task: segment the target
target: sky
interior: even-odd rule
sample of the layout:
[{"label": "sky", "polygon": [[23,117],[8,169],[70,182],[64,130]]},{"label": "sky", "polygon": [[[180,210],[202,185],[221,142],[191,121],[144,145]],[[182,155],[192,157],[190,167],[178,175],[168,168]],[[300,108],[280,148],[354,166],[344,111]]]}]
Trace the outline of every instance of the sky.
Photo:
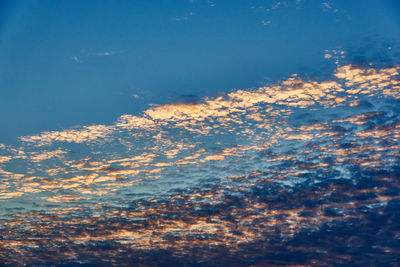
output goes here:
[{"label": "sky", "polygon": [[0,196],[0,266],[30,265],[51,266],[266,266],[300,265],[395,266],[399,262],[400,182],[400,4],[396,1],[198,1],[0,1]]},{"label": "sky", "polygon": [[286,78],[293,73],[308,75],[322,74],[329,64],[323,57],[325,51],[340,48],[347,50],[379,44],[389,46],[397,43],[396,36],[400,36],[399,27],[398,1],[364,1],[361,9],[357,2],[341,1],[305,1],[298,1],[183,1],[92,1],[2,1],[0,8],[0,106],[1,118],[0,142],[14,144],[19,136],[33,134],[48,130],[59,130],[76,126],[111,122],[123,114],[138,114],[151,104],[197,101],[205,96],[215,96],[233,89],[256,88],[264,83]]}]

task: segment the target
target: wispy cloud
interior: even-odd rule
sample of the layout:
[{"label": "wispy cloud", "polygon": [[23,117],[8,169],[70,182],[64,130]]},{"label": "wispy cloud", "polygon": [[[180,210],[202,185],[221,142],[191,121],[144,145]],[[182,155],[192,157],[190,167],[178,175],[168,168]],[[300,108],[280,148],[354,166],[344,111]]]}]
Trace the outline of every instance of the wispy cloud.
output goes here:
[{"label": "wispy cloud", "polygon": [[262,22],[261,23],[265,26],[267,26],[271,24],[271,21],[269,20],[264,19],[260,21]]},{"label": "wispy cloud", "polygon": [[194,12],[190,12],[182,16],[176,17],[175,16],[174,21],[179,22],[187,21],[190,17],[194,16],[195,14]]},{"label": "wispy cloud", "polygon": [[322,11],[325,12],[330,11],[334,13],[338,13],[339,11],[339,9],[335,8],[335,3],[332,1],[326,1],[321,4]]},{"label": "wispy cloud", "polygon": [[137,99],[142,98],[137,94],[132,94],[131,96],[132,98]]},{"label": "wispy cloud", "polygon": [[115,54],[115,52],[111,51],[109,52],[100,52],[96,53],[96,55],[101,57],[102,56],[111,56]]}]

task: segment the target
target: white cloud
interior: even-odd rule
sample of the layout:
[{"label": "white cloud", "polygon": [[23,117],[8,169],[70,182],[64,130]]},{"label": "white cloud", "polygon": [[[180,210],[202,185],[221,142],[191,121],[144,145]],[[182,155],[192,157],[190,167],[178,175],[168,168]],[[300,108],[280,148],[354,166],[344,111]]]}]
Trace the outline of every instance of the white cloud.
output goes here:
[{"label": "white cloud", "polygon": [[267,26],[271,24],[271,21],[269,20],[264,19],[260,22],[265,26]]},{"label": "white cloud", "polygon": [[332,8],[329,2],[324,2],[323,4],[322,2],[322,7],[324,11],[325,11]]},{"label": "white cloud", "polygon": [[100,56],[110,56],[115,54],[116,53],[112,51],[110,52],[99,52],[95,55]]},{"label": "white cloud", "polygon": [[135,99],[139,99],[141,97],[137,94],[132,94],[131,96]]}]

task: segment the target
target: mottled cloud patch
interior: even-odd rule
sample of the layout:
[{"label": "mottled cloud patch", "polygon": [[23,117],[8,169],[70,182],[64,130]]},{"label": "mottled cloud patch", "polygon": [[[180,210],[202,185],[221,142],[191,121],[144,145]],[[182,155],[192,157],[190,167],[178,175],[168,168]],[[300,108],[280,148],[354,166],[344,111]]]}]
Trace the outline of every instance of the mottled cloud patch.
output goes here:
[{"label": "mottled cloud patch", "polygon": [[94,141],[100,138],[104,138],[110,135],[113,131],[113,127],[110,127],[102,125],[94,125],[90,126],[85,126],[80,129],[73,129],[62,131],[54,131],[44,132],[39,135],[22,137],[20,139],[21,141],[26,142],[33,143],[39,146],[51,145],[54,142],[62,142],[81,143]]},{"label": "mottled cloud patch", "polygon": [[0,163],[4,163],[12,159],[10,158],[12,157],[7,156],[0,156]]},{"label": "mottled cloud patch", "polygon": [[[2,239],[0,243],[0,260],[9,264],[35,264],[35,259],[51,264],[63,263],[66,258],[75,264],[82,255],[91,263],[126,263],[126,255],[135,255],[131,262],[149,262],[155,252],[161,253],[159,259],[177,259],[191,265],[190,259],[211,263],[222,253],[234,262],[242,261],[240,255],[248,255],[252,264],[265,265],[278,257],[280,266],[300,263],[287,256],[303,255],[301,265],[333,263],[367,265],[372,260],[381,265],[389,265],[399,252],[393,238],[399,219],[397,215],[399,196],[398,170],[400,157],[400,115],[398,111],[400,94],[399,67],[377,68],[347,65],[337,67],[330,79],[323,81],[305,80],[296,75],[278,83],[252,90],[236,90],[222,96],[191,102],[152,106],[139,115],[122,115],[112,125],[95,125],[22,137],[20,147],[0,146],[0,204],[11,208],[1,210],[0,217]],[[360,247],[371,248],[370,254],[361,253]],[[47,257],[42,253],[49,250],[54,257]],[[107,249],[93,250],[106,244]],[[268,255],[268,261],[262,261]]]},{"label": "mottled cloud patch", "polygon": [[44,151],[33,153],[33,154],[30,158],[31,160],[35,162],[39,162],[45,160],[53,158],[55,158],[55,157],[60,159],[64,156],[63,155],[67,153],[68,152],[58,149],[60,150],[48,151]]},{"label": "mottled cloud patch", "polygon": [[[311,106],[321,106],[327,108],[345,104],[350,100],[356,101],[359,95],[372,95],[391,96],[396,98],[400,97],[399,89],[400,87],[398,67],[379,69],[367,69],[350,65],[339,67],[335,73],[336,80],[318,82],[301,80],[296,75],[278,84],[260,88],[256,90],[239,90],[229,93],[226,97],[208,98],[200,103],[192,103],[170,104],[157,106],[144,111],[143,116],[122,115],[114,125],[107,126],[103,125],[86,126],[79,129],[73,129],[62,131],[43,132],[39,135],[22,137],[20,139],[25,142],[33,143],[40,146],[49,145],[55,142],[65,142],[82,143],[111,138],[116,131],[129,129],[148,130],[174,122],[177,126],[201,133],[207,133],[215,125],[205,120],[232,119],[239,123],[240,119],[235,113],[245,113],[250,115],[257,116],[257,112],[252,112],[253,109],[257,109],[259,105],[266,104],[272,107],[279,105],[290,108],[294,107],[307,108]],[[194,128],[191,126],[199,126]]]}]

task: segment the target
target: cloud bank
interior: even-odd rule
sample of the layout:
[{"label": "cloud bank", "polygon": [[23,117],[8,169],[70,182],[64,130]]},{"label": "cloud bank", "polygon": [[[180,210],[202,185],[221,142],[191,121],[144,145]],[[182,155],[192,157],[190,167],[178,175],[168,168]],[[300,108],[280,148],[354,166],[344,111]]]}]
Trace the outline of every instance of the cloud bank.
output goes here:
[{"label": "cloud bank", "polygon": [[[318,247],[320,252],[313,251],[314,264],[332,262],[364,264],[371,259],[388,265],[399,254],[394,243],[384,243],[388,239],[394,242],[396,214],[390,210],[399,205],[399,187],[398,180],[400,124],[399,115],[400,90],[399,67],[379,68],[346,65],[337,67],[330,80],[320,81],[304,80],[295,75],[283,81],[253,90],[235,90],[225,95],[196,102],[153,106],[137,116],[126,114],[110,125],[94,125],[68,130],[43,132],[37,135],[21,137],[20,147],[0,146],[0,202],[7,206],[0,214],[3,238],[0,242],[0,258],[7,263],[59,263],[63,258],[77,263],[82,258],[89,262],[126,261],[149,263],[154,255],[166,262],[179,259],[191,264],[190,258],[196,261],[218,260],[216,256],[223,253],[234,262],[246,255],[251,263],[289,264],[288,254],[298,263],[311,264],[307,248]],[[52,261],[46,256],[43,247],[46,242],[51,242]],[[361,253],[360,245],[371,248],[370,254]],[[325,241],[310,237],[316,233],[325,235]],[[364,236],[351,233],[355,229],[364,229]],[[340,242],[336,251],[329,242]],[[340,244],[348,244],[353,249],[345,250]],[[373,226],[380,229],[379,235],[372,231]],[[374,249],[368,241],[374,235]],[[378,223],[372,218],[387,218]],[[274,256],[288,260],[273,261]]]}]

